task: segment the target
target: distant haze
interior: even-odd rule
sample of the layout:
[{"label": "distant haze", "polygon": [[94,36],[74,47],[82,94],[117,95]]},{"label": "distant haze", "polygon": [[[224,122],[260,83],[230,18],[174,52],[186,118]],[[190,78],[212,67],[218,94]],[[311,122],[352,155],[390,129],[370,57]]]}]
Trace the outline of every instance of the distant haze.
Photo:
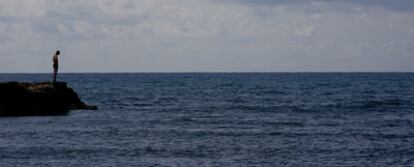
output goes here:
[{"label": "distant haze", "polygon": [[60,67],[61,72],[294,72],[301,71],[306,72],[399,71],[414,72],[414,1],[410,0],[64,0],[0,0],[0,73],[13,72],[50,72],[52,68],[52,56],[57,49],[61,50]]}]

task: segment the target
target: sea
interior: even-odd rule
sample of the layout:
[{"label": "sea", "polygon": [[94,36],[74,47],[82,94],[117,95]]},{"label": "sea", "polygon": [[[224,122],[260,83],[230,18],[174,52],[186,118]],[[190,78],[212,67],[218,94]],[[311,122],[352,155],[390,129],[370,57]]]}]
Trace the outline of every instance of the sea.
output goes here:
[{"label": "sea", "polygon": [[[98,111],[71,111],[67,116],[27,117],[10,117],[0,118],[0,167],[25,166],[78,167],[143,166],[273,166],[338,167],[359,166],[389,167],[394,166],[414,166],[414,73],[112,73],[92,73],[90,74],[61,74],[58,79],[65,82],[78,93],[83,101],[99,106]],[[51,81],[51,74],[0,74],[0,82],[15,81],[36,82]]]}]

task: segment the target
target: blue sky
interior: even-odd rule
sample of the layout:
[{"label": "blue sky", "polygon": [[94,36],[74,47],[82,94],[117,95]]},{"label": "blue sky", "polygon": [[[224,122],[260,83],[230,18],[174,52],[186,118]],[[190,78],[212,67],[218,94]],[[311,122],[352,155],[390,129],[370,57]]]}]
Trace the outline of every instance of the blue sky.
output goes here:
[{"label": "blue sky", "polygon": [[414,71],[414,16],[414,1],[407,0],[252,0],[79,0],[0,0],[0,72],[51,72],[51,57],[58,48],[61,52],[61,72],[274,72],[377,71]]}]

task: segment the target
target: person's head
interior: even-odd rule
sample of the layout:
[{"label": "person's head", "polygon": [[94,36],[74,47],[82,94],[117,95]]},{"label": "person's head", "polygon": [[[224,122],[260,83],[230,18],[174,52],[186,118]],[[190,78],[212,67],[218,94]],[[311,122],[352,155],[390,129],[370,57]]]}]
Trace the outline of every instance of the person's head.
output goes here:
[{"label": "person's head", "polygon": [[60,51],[58,50],[57,50],[55,55],[60,55]]}]

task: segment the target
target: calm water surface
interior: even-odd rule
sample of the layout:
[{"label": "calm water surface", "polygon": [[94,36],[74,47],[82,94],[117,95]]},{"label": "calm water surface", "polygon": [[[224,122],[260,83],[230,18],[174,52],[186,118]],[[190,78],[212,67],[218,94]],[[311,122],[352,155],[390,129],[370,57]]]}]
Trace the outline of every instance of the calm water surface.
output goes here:
[{"label": "calm water surface", "polygon": [[[60,79],[65,81],[76,90],[84,101],[100,106],[100,111],[72,111],[68,116],[0,118],[0,166],[133,166],[330,166],[414,166],[414,73],[295,73],[183,74],[63,74]],[[51,75],[39,74],[0,74],[0,81],[43,81],[51,79]]]}]

